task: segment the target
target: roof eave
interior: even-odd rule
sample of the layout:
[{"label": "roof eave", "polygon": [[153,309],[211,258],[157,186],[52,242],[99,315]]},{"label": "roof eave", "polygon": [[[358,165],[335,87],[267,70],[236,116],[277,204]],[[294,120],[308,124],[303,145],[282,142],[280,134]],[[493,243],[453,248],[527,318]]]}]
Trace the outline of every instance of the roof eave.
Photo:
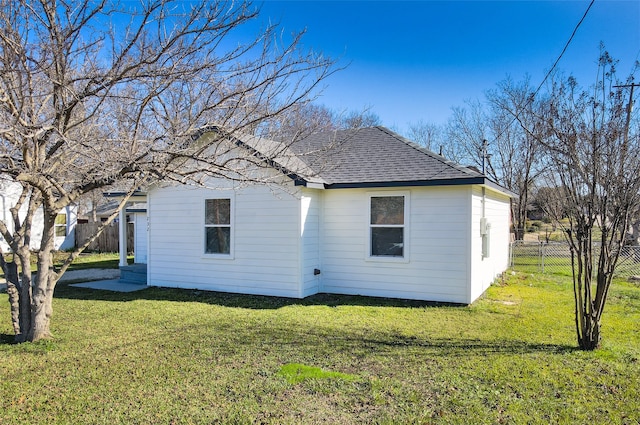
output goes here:
[{"label": "roof eave", "polygon": [[[140,201],[146,201],[147,197],[147,193],[142,191],[136,190],[129,198],[129,202]],[[124,198],[128,194],[125,192],[103,192],[103,196],[107,198]]]},{"label": "roof eave", "polygon": [[403,187],[421,187],[444,186],[480,185],[484,185],[512,197],[516,197],[518,195],[500,186],[484,176],[450,179],[414,180],[416,181],[395,181],[373,182],[347,182],[324,184],[327,189],[367,188],[380,188]]},{"label": "roof eave", "polygon": [[326,183],[320,180],[314,180],[290,173],[286,176],[294,181],[294,186],[303,186],[312,189],[324,189],[328,186]]}]

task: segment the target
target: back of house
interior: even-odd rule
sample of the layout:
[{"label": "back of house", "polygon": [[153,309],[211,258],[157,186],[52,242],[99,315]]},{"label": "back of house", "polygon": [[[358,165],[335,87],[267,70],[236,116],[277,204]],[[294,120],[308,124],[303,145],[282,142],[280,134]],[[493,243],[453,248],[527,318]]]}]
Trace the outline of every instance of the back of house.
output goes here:
[{"label": "back of house", "polygon": [[[472,303],[508,265],[510,193],[476,171],[455,164],[416,145],[383,127],[315,134],[287,148],[296,160],[261,169],[271,184],[236,185],[231,181],[210,179],[205,187],[159,184],[148,191],[148,283],[152,285],[300,298],[322,292],[461,303]],[[255,150],[265,144],[240,137],[239,144]]]}]

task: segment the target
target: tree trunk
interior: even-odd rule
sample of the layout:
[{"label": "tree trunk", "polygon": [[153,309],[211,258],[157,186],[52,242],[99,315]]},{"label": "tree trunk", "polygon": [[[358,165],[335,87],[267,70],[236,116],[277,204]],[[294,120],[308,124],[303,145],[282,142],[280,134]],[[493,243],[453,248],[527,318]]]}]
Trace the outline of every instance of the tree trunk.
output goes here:
[{"label": "tree trunk", "polygon": [[36,277],[33,281],[32,290],[31,309],[30,314],[31,324],[26,340],[34,342],[46,338],[52,337],[50,330],[50,319],[53,311],[52,306],[54,289],[57,282],[57,275],[53,269],[54,230],[54,226],[56,214],[45,214],[43,234],[40,250],[38,253],[37,262],[38,273]]},{"label": "tree trunk", "polygon": [[14,254],[14,261],[5,263],[4,258],[0,253],[0,260],[7,284],[7,291],[9,299],[12,325],[14,330],[15,338],[15,342],[26,342],[31,321],[31,284],[30,253],[28,247],[25,247]]},{"label": "tree trunk", "polygon": [[[635,246],[639,245],[640,243],[640,218],[633,222],[631,226],[632,230],[631,237],[631,244]],[[640,215],[640,211],[638,211],[637,214]]]},{"label": "tree trunk", "polygon": [[18,276],[18,267],[16,261],[9,262],[5,262],[3,255],[0,253],[0,260],[5,277],[10,306],[11,318],[16,338],[21,334],[20,321],[20,303],[19,288],[20,286]]},{"label": "tree trunk", "polygon": [[520,202],[516,203],[513,199],[511,205],[511,214],[514,233],[515,240],[519,240],[519,241],[524,239],[525,228],[526,224],[526,216],[524,219],[521,213]]},{"label": "tree trunk", "polygon": [[20,275],[19,298],[19,321],[20,333],[16,333],[16,342],[23,342],[27,340],[29,331],[31,324],[31,286],[32,282],[31,263],[31,253],[28,246],[22,246],[17,253],[21,270]]},{"label": "tree trunk", "polygon": [[34,294],[32,305],[32,325],[29,331],[27,338],[29,341],[34,342],[43,339],[52,337],[49,326],[52,309],[52,291],[42,290],[38,289]]},{"label": "tree trunk", "polygon": [[601,337],[600,336],[600,322],[596,319],[590,314],[585,314],[582,321],[581,326],[581,334],[578,335],[578,344],[581,349],[589,351],[595,350],[599,346]]}]

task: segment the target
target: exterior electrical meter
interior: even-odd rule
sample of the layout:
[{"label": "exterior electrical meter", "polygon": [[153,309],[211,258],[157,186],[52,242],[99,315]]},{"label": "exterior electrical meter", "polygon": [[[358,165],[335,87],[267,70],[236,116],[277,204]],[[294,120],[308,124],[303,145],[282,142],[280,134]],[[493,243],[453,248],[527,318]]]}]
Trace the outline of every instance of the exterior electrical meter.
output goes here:
[{"label": "exterior electrical meter", "polygon": [[480,233],[482,237],[482,257],[487,259],[490,255],[490,235],[491,223],[489,223],[487,218],[483,217],[480,221]]}]

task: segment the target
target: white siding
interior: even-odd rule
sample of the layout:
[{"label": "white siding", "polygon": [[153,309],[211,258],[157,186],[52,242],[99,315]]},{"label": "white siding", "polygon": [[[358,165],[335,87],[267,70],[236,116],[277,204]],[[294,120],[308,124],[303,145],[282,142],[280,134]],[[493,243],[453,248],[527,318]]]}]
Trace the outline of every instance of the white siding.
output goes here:
[{"label": "white siding", "polygon": [[510,202],[509,198],[488,188],[485,189],[486,204],[484,213],[486,218],[491,225],[489,233],[490,243],[489,257],[483,258],[482,254],[482,237],[480,233],[480,221],[482,216],[483,198],[481,187],[474,187],[472,196],[473,210],[473,218],[471,224],[471,268],[469,302],[475,301],[487,289],[496,277],[508,267],[510,208]]},{"label": "white siding", "polygon": [[147,263],[147,253],[148,247],[147,238],[147,214],[143,212],[133,212],[134,234],[134,263],[145,264]]},{"label": "white siding", "polygon": [[[300,200],[285,191],[275,192],[266,186],[251,186],[238,190],[212,190],[183,187],[152,188],[148,196],[149,226],[149,279],[150,285],[293,297],[301,297],[300,282],[299,235],[300,227]],[[232,256],[225,258],[213,258],[204,254],[204,200],[210,197],[232,197],[232,233],[233,249]],[[291,184],[288,190],[294,190]]]},{"label": "white siding", "polygon": [[[481,256],[480,218],[482,213],[482,189],[464,186],[403,188],[401,192],[407,197],[408,214],[406,220],[405,259],[369,258],[369,195],[399,193],[397,189],[380,190],[354,189],[324,190],[296,188],[290,183],[284,192],[258,185],[235,190],[209,190],[184,187],[155,188],[149,191],[148,276],[150,285],[293,297],[304,297],[320,292],[417,299],[463,303],[470,303],[483,293],[496,275],[506,268],[508,259],[509,223],[509,198],[487,188],[485,214],[491,225],[491,254],[488,259]],[[213,197],[232,198],[232,255],[225,258],[213,258],[204,254],[204,200]]]},{"label": "white siding", "polygon": [[[0,191],[1,195],[0,200],[2,208],[2,212],[0,218],[4,222],[11,233],[13,233],[14,229],[13,221],[11,217],[10,209],[15,206],[19,198],[21,191],[21,185],[12,181],[0,178]],[[32,223],[30,247],[34,250],[39,249],[42,237],[43,227],[43,215],[41,207],[35,212]],[[19,212],[20,221],[26,216],[27,209],[27,205],[23,205]],[[9,252],[9,247],[5,240],[0,235],[0,240],[4,252]]]},{"label": "white siding", "polygon": [[471,207],[469,187],[452,186],[448,187],[427,187],[402,189],[410,194],[410,214],[406,229],[409,233],[407,252],[409,257],[407,262],[368,259],[368,193],[382,193],[383,191],[356,189],[330,190],[324,192],[322,215],[323,219],[322,258],[322,292],[339,293],[467,303],[469,264],[468,233]]},{"label": "white siding", "polygon": [[[15,205],[18,200],[21,190],[20,184],[8,180],[0,179],[0,218],[4,223],[12,234],[14,228],[10,210]],[[75,227],[77,223],[77,213],[78,209],[76,205],[72,205],[62,209],[59,213],[67,215],[67,235],[64,237],[55,237],[54,242],[55,249],[69,249],[75,247]],[[39,208],[34,215],[32,223],[30,247],[35,250],[40,248],[43,230],[43,215],[42,208]],[[9,246],[0,235],[0,246],[4,252],[9,252]],[[19,216],[22,221],[26,215],[27,209],[26,203],[19,211]]]}]

